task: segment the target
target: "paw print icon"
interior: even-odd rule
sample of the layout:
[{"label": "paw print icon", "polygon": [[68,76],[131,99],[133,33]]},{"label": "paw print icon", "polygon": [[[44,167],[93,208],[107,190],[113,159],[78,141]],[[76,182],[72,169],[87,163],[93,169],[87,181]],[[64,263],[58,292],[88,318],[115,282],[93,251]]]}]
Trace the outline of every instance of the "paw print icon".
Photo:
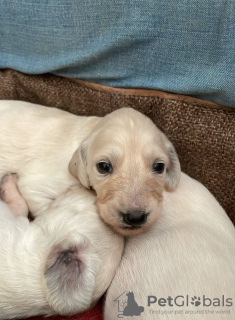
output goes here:
[{"label": "paw print icon", "polygon": [[200,297],[197,297],[195,296],[191,298],[192,302],[191,300],[191,304],[196,306],[196,307],[200,305],[201,304]]}]

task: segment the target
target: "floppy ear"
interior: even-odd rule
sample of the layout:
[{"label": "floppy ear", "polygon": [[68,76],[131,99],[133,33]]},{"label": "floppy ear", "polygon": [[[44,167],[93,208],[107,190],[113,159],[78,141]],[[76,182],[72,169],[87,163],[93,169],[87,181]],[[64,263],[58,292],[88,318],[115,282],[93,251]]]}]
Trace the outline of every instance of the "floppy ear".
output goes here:
[{"label": "floppy ear", "polygon": [[73,176],[79,180],[84,187],[88,189],[90,188],[90,184],[89,179],[87,172],[87,150],[88,144],[86,140],[81,143],[81,144],[77,150],[75,151],[69,164],[69,171]]},{"label": "floppy ear", "polygon": [[71,315],[86,310],[91,306],[95,285],[96,275],[99,269],[100,261],[88,239],[81,235],[79,239],[76,238],[76,242],[73,241],[63,242],[55,246],[51,251],[46,262],[44,274],[47,288],[47,300],[51,308],[61,315]]},{"label": "floppy ear", "polygon": [[166,174],[165,187],[167,191],[173,191],[177,186],[180,180],[181,170],[180,163],[178,157],[178,156],[173,145],[167,137],[163,134],[163,138],[166,149],[166,151],[169,161],[169,163],[166,169]]}]

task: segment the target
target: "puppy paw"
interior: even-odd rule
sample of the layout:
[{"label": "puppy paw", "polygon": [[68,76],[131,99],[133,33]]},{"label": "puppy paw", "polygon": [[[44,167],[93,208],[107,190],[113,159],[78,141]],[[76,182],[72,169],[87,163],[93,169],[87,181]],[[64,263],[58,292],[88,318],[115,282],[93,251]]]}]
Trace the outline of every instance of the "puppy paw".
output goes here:
[{"label": "puppy paw", "polygon": [[9,207],[13,214],[18,215],[22,215],[27,216],[28,214],[28,206],[26,202],[21,195],[17,187],[17,175],[8,173],[2,179],[0,183],[0,196],[1,200],[5,202]]},{"label": "puppy paw", "polygon": [[7,187],[9,180],[14,179],[12,180],[18,179],[15,176],[15,174],[11,175],[9,172],[8,174],[4,175],[2,179],[1,178],[0,187],[0,199],[6,203],[10,202],[9,201],[9,198],[11,198],[11,195],[9,193],[9,188]]}]

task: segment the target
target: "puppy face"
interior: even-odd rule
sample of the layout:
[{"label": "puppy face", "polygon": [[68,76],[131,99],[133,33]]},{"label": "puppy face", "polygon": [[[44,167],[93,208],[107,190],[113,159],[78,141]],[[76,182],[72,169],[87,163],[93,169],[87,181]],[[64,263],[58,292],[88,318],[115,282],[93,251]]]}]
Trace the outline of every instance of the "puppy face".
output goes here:
[{"label": "puppy face", "polygon": [[70,164],[70,172],[79,179],[86,188],[92,187],[97,192],[97,205],[99,213],[103,220],[117,232],[126,236],[138,234],[143,232],[149,228],[157,219],[161,211],[164,189],[172,190],[177,186],[180,175],[180,166],[178,158],[172,145],[159,129],[158,130],[151,120],[140,113],[132,109],[123,108],[114,112],[100,120],[99,124],[95,127],[91,135],[82,143],[80,147],[75,153]]}]

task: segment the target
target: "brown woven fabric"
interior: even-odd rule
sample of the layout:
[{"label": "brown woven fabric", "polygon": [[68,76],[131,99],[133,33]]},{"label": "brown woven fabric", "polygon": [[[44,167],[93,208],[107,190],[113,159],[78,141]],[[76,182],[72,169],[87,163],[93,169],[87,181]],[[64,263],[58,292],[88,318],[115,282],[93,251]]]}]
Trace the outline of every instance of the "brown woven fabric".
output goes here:
[{"label": "brown woven fabric", "polygon": [[235,221],[235,108],[222,107],[212,103],[177,95],[169,94],[151,90],[135,90],[115,89],[59,77],[52,75],[43,75],[37,76],[27,75],[11,70],[0,71],[0,99],[7,99],[22,100],[60,108],[79,115],[95,115],[102,116],[118,108],[126,106],[135,108],[148,116],[164,131],[174,144],[179,155],[183,171],[203,183],[214,195],[225,209],[233,222]]}]

